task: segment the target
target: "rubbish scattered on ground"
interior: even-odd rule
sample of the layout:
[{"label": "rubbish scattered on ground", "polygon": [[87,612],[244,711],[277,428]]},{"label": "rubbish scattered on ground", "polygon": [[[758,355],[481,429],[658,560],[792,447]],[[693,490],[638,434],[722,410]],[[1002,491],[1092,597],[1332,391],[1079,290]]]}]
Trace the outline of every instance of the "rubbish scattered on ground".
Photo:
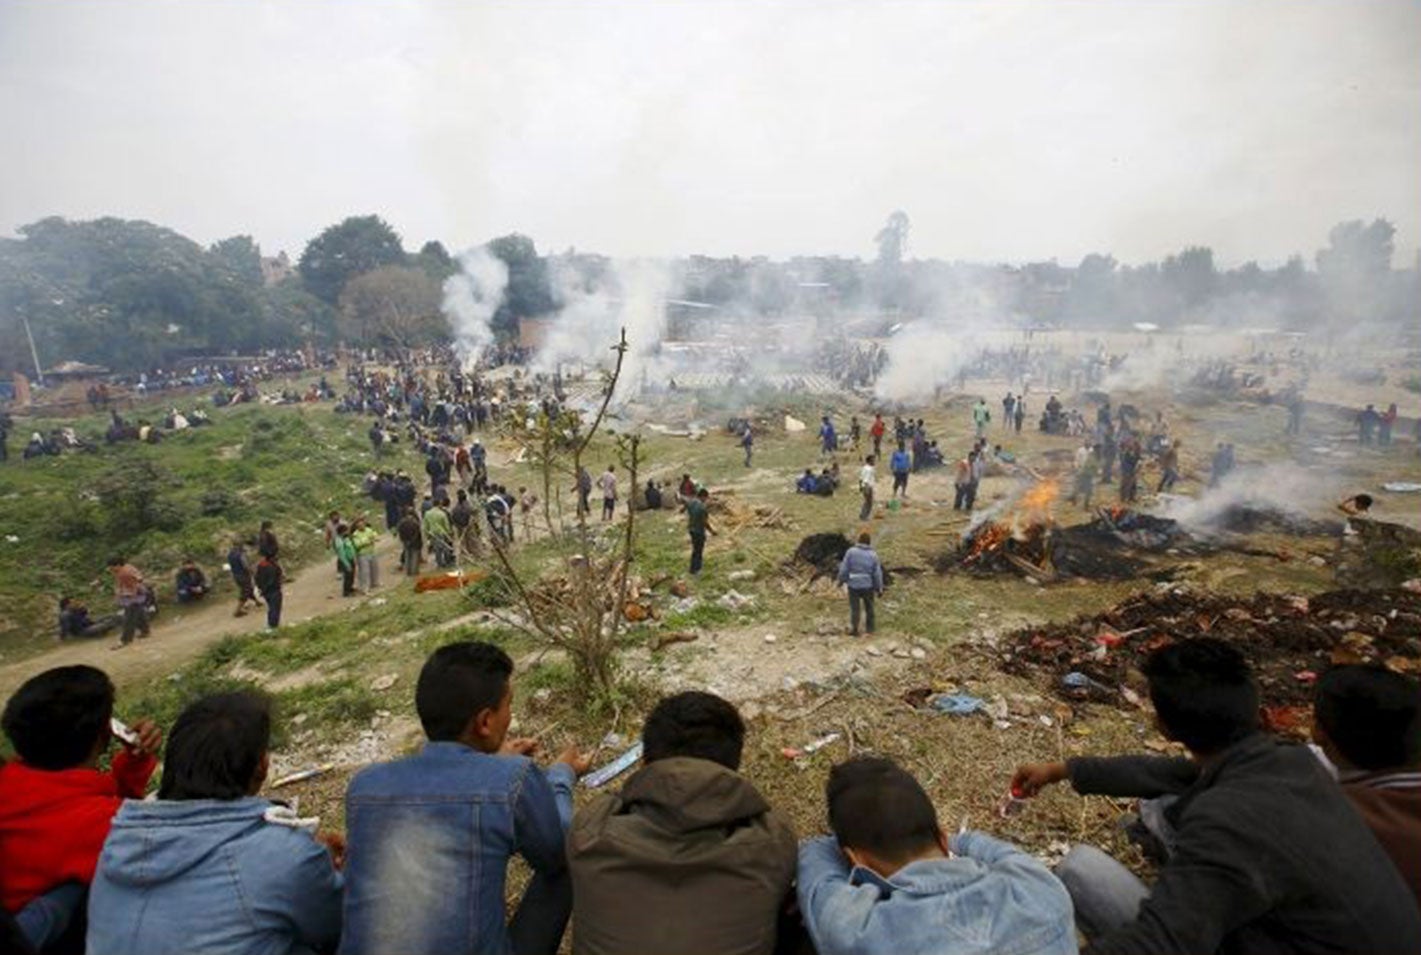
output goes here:
[{"label": "rubbish scattered on ground", "polygon": [[1407,482],[1385,482],[1382,486],[1384,490],[1395,493],[1416,493],[1421,492],[1421,483]]},{"label": "rubbish scattered on ground", "polygon": [[800,748],[786,747],[782,749],[782,755],[789,759],[798,759],[811,754],[825,747],[842,738],[842,734],[838,732],[831,732],[814,740]]},{"label": "rubbish scattered on ground", "polygon": [[335,766],[330,762],[316,767],[286,775],[269,784],[270,789],[279,789],[300,782],[319,777],[333,770]]},{"label": "rubbish scattered on ground", "polygon": [[754,597],[742,594],[732,588],[719,597],[716,601],[717,605],[730,611],[738,611],[754,603]]},{"label": "rubbish scattered on ground", "polygon": [[[472,569],[464,571],[451,571],[442,573],[419,576],[415,582],[414,589],[416,593],[457,589],[485,580],[488,576],[488,572],[480,569]],[[376,602],[384,602],[382,598]]]},{"label": "rubbish scattered on ground", "polygon": [[610,762],[588,774],[583,779],[583,785],[589,788],[598,788],[613,780],[636,764],[641,758],[643,751],[643,744],[638,741]]},{"label": "rubbish scattered on ground", "polygon": [[732,582],[746,581],[750,581],[754,580],[756,575],[754,571],[746,569],[734,571],[727,575],[727,579]]},{"label": "rubbish scattered on ground", "polygon": [[375,678],[370,684],[371,689],[377,691],[385,691],[390,689],[398,680],[398,674],[386,674]]},{"label": "rubbish scattered on ground", "polygon": [[940,694],[931,698],[930,705],[939,712],[951,715],[968,715],[986,709],[986,702],[980,698],[966,694]]}]

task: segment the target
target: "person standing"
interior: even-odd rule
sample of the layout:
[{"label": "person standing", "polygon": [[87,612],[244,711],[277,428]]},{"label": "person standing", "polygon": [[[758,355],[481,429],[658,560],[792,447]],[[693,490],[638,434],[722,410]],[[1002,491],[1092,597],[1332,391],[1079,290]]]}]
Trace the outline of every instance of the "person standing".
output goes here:
[{"label": "person standing", "polygon": [[351,536],[357,552],[357,575],[359,590],[367,593],[379,587],[379,568],[376,550],[379,534],[375,529],[369,526],[364,517],[358,517],[355,522]]},{"label": "person standing", "polygon": [[870,428],[870,432],[873,442],[873,453],[876,458],[881,454],[881,443],[886,430],[886,425],[881,413],[876,413],[874,421]]},{"label": "person standing", "polygon": [[859,487],[862,498],[862,505],[859,517],[860,521],[868,521],[872,516],[876,475],[874,466],[875,458],[871,455],[866,458],[859,475]]},{"label": "person standing", "polygon": [[127,646],[136,636],[146,638],[151,634],[147,607],[147,587],[142,574],[121,557],[116,556],[109,559],[108,566],[114,578],[116,599],[123,617],[121,640],[113,649]]},{"label": "person standing", "polygon": [[972,510],[968,499],[972,491],[971,487],[973,470],[971,456],[970,455],[959,459],[955,466],[954,475],[954,484],[955,494],[953,510]]},{"label": "person standing", "polygon": [[865,531],[859,535],[857,543],[847,550],[842,560],[836,580],[838,584],[847,588],[850,606],[851,636],[859,636],[860,610],[862,605],[866,632],[871,635],[875,631],[874,598],[882,595],[884,587],[882,564],[870,545],[870,535]]},{"label": "person standing", "polygon": [[334,550],[342,582],[342,597],[349,597],[355,594],[354,584],[357,559],[356,547],[351,539],[349,526],[341,522],[336,529],[334,539]]},{"label": "person standing", "polygon": [[1021,433],[1026,413],[1026,404],[1024,395],[1018,397],[1015,404],[1014,417],[1014,427],[1017,434]]},{"label": "person standing", "polygon": [[479,517],[469,500],[467,491],[460,489],[456,493],[456,502],[450,513],[450,520],[453,527],[460,555],[480,557],[482,553],[480,523]]},{"label": "person standing", "polygon": [[752,427],[747,423],[745,427],[740,440],[740,444],[744,451],[744,464],[746,468],[750,468],[752,460],[754,439]]},{"label": "person standing", "polygon": [[819,431],[819,436],[821,440],[821,453],[827,455],[837,450],[837,438],[834,426],[830,417],[826,415],[821,418],[821,427]]},{"label": "person standing", "polygon": [[422,524],[423,536],[427,541],[437,566],[441,568],[452,566],[454,562],[453,527],[447,504],[447,497],[441,492],[433,507],[424,514]]},{"label": "person standing", "polygon": [[279,626],[283,600],[282,587],[284,580],[284,573],[278,561],[273,556],[263,555],[257,565],[254,575],[255,583],[267,606],[267,632],[275,631]]},{"label": "person standing", "polygon": [[[342,522],[338,511],[332,509],[329,513],[323,529],[324,547],[335,557],[335,546],[337,535],[337,529]],[[341,574],[338,557],[336,563],[337,575]]]},{"label": "person standing", "polygon": [[607,470],[598,478],[597,485],[602,494],[602,519],[606,521],[611,520],[614,515],[617,496],[617,481],[613,466],[609,464]]},{"label": "person standing", "polygon": [[398,536],[402,544],[400,571],[410,578],[418,575],[421,562],[424,542],[421,521],[412,508],[406,508],[397,526]]},{"label": "person standing", "polygon": [[258,540],[258,550],[259,556],[270,558],[274,560],[279,558],[279,543],[273,529],[273,523],[269,519],[261,522]]},{"label": "person standing", "polygon": [[850,439],[851,447],[855,452],[859,448],[861,437],[861,427],[857,416],[851,416],[850,429]]},{"label": "person standing", "polygon": [[703,567],[703,553],[707,535],[716,533],[709,520],[708,503],[708,490],[702,487],[697,490],[696,496],[688,500],[685,506],[688,532],[691,542],[690,575],[698,575]]},{"label": "person standing", "polygon": [[1002,402],[1004,413],[1004,428],[1009,429],[1012,427],[1015,414],[1016,399],[1013,394],[1009,391],[1004,398]]},{"label": "person standing", "polygon": [[1179,450],[1180,441],[1174,440],[1162,453],[1159,458],[1162,474],[1156,493],[1163,493],[1173,489],[1179,477],[1178,469],[1179,463]]},{"label": "person standing", "polygon": [[243,542],[235,539],[227,555],[228,568],[238,592],[238,602],[233,617],[240,617],[246,614],[246,606],[249,601],[255,606],[261,605],[255,593],[251,570],[247,562]]},{"label": "person standing", "polygon": [[526,486],[519,486],[518,506],[522,522],[525,542],[532,539],[533,518],[535,509],[539,501],[538,495]]},{"label": "person standing", "polygon": [[577,495],[577,507],[576,512],[578,517],[590,516],[590,504],[589,499],[593,484],[590,474],[585,466],[579,466],[573,490]]},{"label": "person standing", "polygon": [[1132,436],[1122,442],[1119,455],[1121,472],[1120,477],[1119,498],[1122,503],[1131,503],[1136,500],[1138,488],[1138,471],[1141,455],[1139,441]]},{"label": "person standing", "polygon": [[902,497],[906,500],[911,461],[901,441],[890,459],[890,468],[893,478],[892,496],[896,497],[901,489]]},{"label": "person standing", "polygon": [[972,409],[972,416],[976,433],[976,437],[981,438],[985,436],[987,426],[990,421],[990,411],[986,403],[984,398],[980,397],[977,403]]}]

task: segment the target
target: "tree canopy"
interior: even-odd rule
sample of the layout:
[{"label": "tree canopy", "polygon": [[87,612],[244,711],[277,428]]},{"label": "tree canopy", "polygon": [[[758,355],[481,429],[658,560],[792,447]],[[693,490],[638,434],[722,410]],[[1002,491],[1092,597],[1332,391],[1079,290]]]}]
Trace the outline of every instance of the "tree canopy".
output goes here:
[{"label": "tree canopy", "polygon": [[403,265],[407,261],[400,237],[390,225],[376,215],[350,217],[324,230],[307,244],[298,262],[297,268],[308,291],[329,304],[336,304],[347,282],[359,275],[387,265]]}]

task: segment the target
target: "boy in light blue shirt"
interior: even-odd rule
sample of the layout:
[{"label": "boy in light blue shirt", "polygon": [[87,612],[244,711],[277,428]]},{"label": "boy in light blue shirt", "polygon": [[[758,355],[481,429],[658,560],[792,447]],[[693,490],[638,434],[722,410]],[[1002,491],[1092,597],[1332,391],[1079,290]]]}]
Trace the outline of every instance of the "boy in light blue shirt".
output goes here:
[{"label": "boy in light blue shirt", "polygon": [[1040,862],[1011,845],[978,832],[964,832],[949,839],[942,831],[928,795],[910,774],[886,758],[864,757],[840,764],[831,771],[826,790],[832,836],[806,841],[799,850],[798,897],[804,920],[819,955],[913,955],[917,953],[941,955],[1074,955],[1077,951],[1071,901],[1066,889]]}]

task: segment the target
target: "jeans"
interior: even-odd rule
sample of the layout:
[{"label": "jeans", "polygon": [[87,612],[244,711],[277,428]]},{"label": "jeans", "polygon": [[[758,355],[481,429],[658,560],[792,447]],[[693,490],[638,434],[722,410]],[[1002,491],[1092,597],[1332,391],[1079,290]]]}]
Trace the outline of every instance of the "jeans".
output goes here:
[{"label": "jeans", "polygon": [[604,498],[602,504],[602,516],[603,520],[609,520],[614,516],[615,508],[615,498]]},{"label": "jeans", "polygon": [[872,487],[862,487],[861,491],[863,502],[858,520],[865,521],[870,519],[872,515],[874,492]]},{"label": "jeans", "polygon": [[283,595],[280,588],[268,591],[264,591],[262,595],[266,603],[267,615],[267,627],[274,630],[279,626],[281,613]]},{"label": "jeans", "polygon": [[1157,487],[1157,493],[1161,493],[1172,489],[1177,481],[1179,476],[1177,470],[1170,468],[1166,468]]},{"label": "jeans", "polygon": [[407,543],[403,545],[401,560],[401,566],[404,574],[411,577],[416,576],[419,571],[421,556],[421,545]]},{"label": "jeans", "polygon": [[355,568],[353,564],[349,566],[341,566],[340,571],[342,583],[342,596],[352,596],[355,592]]},{"label": "jeans", "polygon": [[1095,847],[1079,845],[1072,848],[1056,869],[1055,874],[1065,885],[1073,902],[1077,927],[1089,938],[1098,938],[1134,920],[1141,904],[1150,893],[1143,882],[1118,861]]},{"label": "jeans", "polygon": [[862,589],[850,588],[848,592],[849,596],[851,630],[856,636],[859,632],[860,612],[860,603],[863,606],[867,633],[873,633],[875,629],[874,602],[875,595],[873,589]]},{"label": "jeans", "polygon": [[141,603],[127,605],[123,606],[123,626],[121,638],[122,643],[126,644],[132,641],[136,632],[147,637],[151,631],[146,607]]},{"label": "jeans", "polygon": [[379,570],[377,557],[373,554],[362,554],[357,556],[357,571],[360,589],[368,591],[377,588],[379,584]]},{"label": "jeans", "polygon": [[77,919],[82,922],[87,905],[88,887],[78,882],[66,882],[29,902],[14,915],[15,922],[27,940],[38,953],[53,945],[66,935]]},{"label": "jeans", "polygon": [[694,575],[699,573],[703,565],[703,554],[706,538],[705,532],[697,533],[692,532],[690,536],[691,546],[690,573]]},{"label": "jeans", "polygon": [[904,471],[900,472],[895,471],[893,474],[893,483],[892,492],[895,496],[901,490],[905,498],[908,486],[909,472]]},{"label": "jeans", "polygon": [[953,509],[956,510],[970,509],[970,504],[968,503],[970,491],[970,485],[964,484],[957,484],[955,487],[955,493]]}]

